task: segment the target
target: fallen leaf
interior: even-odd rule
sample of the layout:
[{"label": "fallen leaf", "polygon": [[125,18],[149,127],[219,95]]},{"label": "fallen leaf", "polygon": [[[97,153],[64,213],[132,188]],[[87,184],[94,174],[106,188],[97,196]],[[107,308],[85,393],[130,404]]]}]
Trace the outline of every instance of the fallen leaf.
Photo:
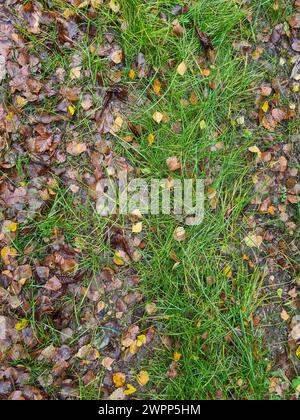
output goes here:
[{"label": "fallen leaf", "polygon": [[179,169],[181,169],[181,164],[176,156],[171,156],[173,157],[169,157],[166,161],[167,166],[170,171],[175,171]]},{"label": "fallen leaf", "polygon": [[147,371],[142,370],[137,376],[137,383],[138,381],[139,385],[144,386],[148,383],[150,379],[149,375]]},{"label": "fallen leaf", "polygon": [[184,61],[180,63],[177,68],[177,72],[180,76],[184,76],[185,72],[186,74],[187,68],[187,67]]},{"label": "fallen leaf", "polygon": [[173,237],[174,240],[179,241],[185,241],[187,238],[186,232],[184,228],[182,227],[177,227],[174,232]]},{"label": "fallen leaf", "polygon": [[128,74],[130,79],[134,79],[135,77],[135,70],[134,69],[130,69],[129,74]]},{"label": "fallen leaf", "polygon": [[12,258],[16,257],[17,253],[16,249],[11,247],[3,247],[1,250],[1,257],[3,261],[5,264],[9,264],[10,260],[10,258]]},{"label": "fallen leaf", "polygon": [[201,75],[204,77],[208,77],[210,74],[210,70],[206,68],[201,70]]},{"label": "fallen leaf", "polygon": [[283,308],[280,315],[281,317],[284,321],[287,321],[290,317],[286,310],[284,309]]},{"label": "fallen leaf", "polygon": [[102,366],[109,370],[111,370],[111,367],[113,363],[116,360],[110,357],[105,357],[101,362]]},{"label": "fallen leaf", "polygon": [[80,78],[81,74],[81,66],[79,66],[71,68],[70,73],[70,78],[71,80],[78,79]]},{"label": "fallen leaf", "polygon": [[110,8],[113,12],[118,13],[120,10],[120,3],[119,5],[118,1],[114,0],[110,0],[109,5]]},{"label": "fallen leaf", "polygon": [[265,101],[262,106],[262,109],[265,114],[267,112],[269,108],[269,104],[268,101]]},{"label": "fallen leaf", "polygon": [[28,320],[26,319],[22,319],[21,321],[16,323],[15,328],[17,331],[21,331],[27,327],[28,325]]},{"label": "fallen leaf", "polygon": [[173,358],[175,362],[176,360],[176,362],[180,360],[182,356],[181,353],[177,352],[174,352]]},{"label": "fallen leaf", "polygon": [[85,143],[79,143],[76,141],[72,141],[67,144],[67,148],[66,149],[69,154],[75,156],[77,156],[87,151],[87,147]]},{"label": "fallen leaf", "polygon": [[263,237],[254,233],[253,234],[249,234],[244,240],[246,245],[251,248],[260,248],[261,245],[263,241]]},{"label": "fallen leaf", "polygon": [[126,387],[125,391],[124,392],[125,395],[128,396],[136,392],[136,388],[132,385],[131,384],[127,384]]},{"label": "fallen leaf", "polygon": [[122,266],[126,265],[127,261],[126,255],[124,251],[120,250],[118,250],[117,252],[116,250],[113,261],[116,265],[121,266]]},{"label": "fallen leaf", "polygon": [[112,394],[107,398],[110,400],[124,400],[126,395],[125,396],[124,390],[123,388],[119,388],[112,392]]},{"label": "fallen leaf", "polygon": [[71,116],[73,116],[75,112],[75,108],[71,105],[68,106],[68,111]]},{"label": "fallen leaf", "polygon": [[116,64],[120,64],[122,62],[123,58],[123,54],[122,50],[117,50],[113,52],[110,56],[111,60]]},{"label": "fallen leaf", "polygon": [[258,155],[258,157],[261,157],[261,153],[260,149],[256,146],[252,146],[247,149],[252,153],[254,153]]},{"label": "fallen leaf", "polygon": [[174,35],[179,37],[183,36],[184,32],[184,30],[182,26],[179,22],[177,18],[172,24],[173,24],[173,30],[172,30]]},{"label": "fallen leaf", "polygon": [[157,307],[155,303],[150,303],[145,305],[145,310],[148,315],[152,315],[156,313],[157,311]]},{"label": "fallen leaf", "polygon": [[124,373],[120,372],[117,372],[113,374],[113,382],[116,388],[124,387],[126,379],[126,375]]},{"label": "fallen leaf", "polygon": [[201,120],[199,124],[201,130],[204,130],[206,127],[206,122],[203,120]]},{"label": "fallen leaf", "polygon": [[161,87],[161,82],[157,79],[155,79],[153,85],[153,90],[156,95],[160,95]]},{"label": "fallen leaf", "polygon": [[152,117],[154,121],[158,124],[160,124],[163,119],[163,114],[157,111],[155,112],[154,113]]},{"label": "fallen leaf", "polygon": [[147,138],[148,143],[150,146],[154,143],[155,139],[155,136],[151,133],[150,133]]},{"label": "fallen leaf", "polygon": [[142,230],[143,225],[142,222],[139,222],[132,225],[132,233],[140,233]]}]

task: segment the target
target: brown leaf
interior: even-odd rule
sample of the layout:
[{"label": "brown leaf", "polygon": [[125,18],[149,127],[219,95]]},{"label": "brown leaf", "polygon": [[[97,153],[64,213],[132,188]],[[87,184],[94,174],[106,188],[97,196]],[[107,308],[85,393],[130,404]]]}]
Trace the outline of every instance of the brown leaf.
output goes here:
[{"label": "brown leaf", "polygon": [[195,28],[196,32],[201,44],[206,51],[210,49],[212,50],[214,48],[210,39],[208,35],[204,32],[200,31],[198,27],[196,25]]},{"label": "brown leaf", "polygon": [[72,141],[67,144],[67,152],[72,155],[75,156],[77,156],[87,151],[87,147],[85,143],[80,143],[76,141]]},{"label": "brown leaf", "polygon": [[167,166],[170,171],[175,171],[179,169],[181,169],[181,164],[176,156],[171,156],[173,157],[169,157],[166,161]]}]

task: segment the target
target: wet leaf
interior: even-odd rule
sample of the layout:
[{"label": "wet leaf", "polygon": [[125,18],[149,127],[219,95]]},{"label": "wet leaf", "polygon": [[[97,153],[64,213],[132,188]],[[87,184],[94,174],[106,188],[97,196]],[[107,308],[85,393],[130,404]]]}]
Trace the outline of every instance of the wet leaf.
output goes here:
[{"label": "wet leaf", "polygon": [[28,322],[27,319],[22,319],[21,321],[16,323],[15,328],[18,331],[22,331],[24,329],[28,326]]},{"label": "wet leaf", "polygon": [[144,370],[142,370],[137,376],[137,383],[138,381],[139,385],[144,386],[149,382],[150,378],[148,372]]},{"label": "wet leaf", "polygon": [[126,387],[125,391],[124,392],[125,395],[128,396],[134,394],[136,392],[136,388],[132,385],[131,384],[127,384]]},{"label": "wet leaf", "polygon": [[124,373],[120,372],[117,372],[113,374],[113,382],[115,386],[115,387],[120,388],[118,387],[123,387],[125,385],[126,377]]},{"label": "wet leaf", "polygon": [[159,96],[161,91],[161,82],[157,79],[155,79],[153,85],[153,90],[155,94]]},{"label": "wet leaf", "polygon": [[150,133],[147,138],[147,140],[150,147],[154,142],[155,140],[155,136],[151,133]]}]

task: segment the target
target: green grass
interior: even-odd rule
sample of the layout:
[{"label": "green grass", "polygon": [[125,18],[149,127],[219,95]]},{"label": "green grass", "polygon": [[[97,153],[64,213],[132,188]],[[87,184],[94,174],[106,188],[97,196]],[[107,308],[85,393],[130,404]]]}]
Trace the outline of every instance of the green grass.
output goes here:
[{"label": "green grass", "polygon": [[[145,178],[163,178],[170,175],[165,162],[169,156],[177,155],[184,166],[182,177],[212,177],[218,198],[217,210],[212,210],[207,199],[204,220],[201,225],[187,228],[188,239],[182,244],[173,241],[173,231],[180,223],[174,216],[149,216],[144,222],[144,228],[147,232],[147,246],[142,260],[134,265],[142,279],[142,288],[147,302],[155,301],[159,309],[154,321],[161,326],[163,333],[172,336],[182,357],[179,363],[177,377],[171,380],[166,377],[166,371],[172,359],[172,353],[159,347],[148,362],[152,384],[159,392],[154,394],[144,392],[146,397],[178,399],[214,399],[220,389],[224,399],[264,399],[268,391],[268,358],[260,336],[252,325],[251,317],[257,307],[262,303],[258,293],[264,277],[257,267],[250,272],[242,256],[241,242],[245,235],[243,212],[252,197],[245,155],[248,146],[260,141],[258,132],[237,124],[237,118],[253,107],[252,86],[264,78],[263,70],[235,51],[231,42],[246,39],[254,43],[257,35],[258,17],[265,16],[270,23],[275,24],[283,16],[273,9],[274,0],[256,0],[246,7],[239,6],[239,2],[231,0],[202,0],[182,3],[191,5],[188,13],[178,17],[186,32],[181,39],[172,35],[172,20],[176,18],[169,15],[170,8],[178,1],[160,0],[145,2],[138,0],[120,0],[121,15],[127,24],[124,30],[115,14],[106,7],[101,8],[99,19],[88,18],[85,9],[78,10],[97,31],[93,43],[101,43],[105,27],[110,27],[116,34],[125,54],[126,67],[121,80],[135,96],[137,101],[131,104],[131,121],[143,127],[138,149],[122,140],[127,129],[115,136],[115,150],[127,158],[134,165],[139,167]],[[102,218],[93,211],[92,204],[80,205],[69,192],[58,188],[54,199],[39,218],[22,227],[14,244],[20,254],[30,245],[34,245],[33,258],[41,258],[46,254],[47,241],[56,227],[65,236],[66,242],[79,244],[83,250],[80,267],[88,270],[92,277],[101,267],[111,263],[112,254],[102,234],[111,221]],[[90,78],[79,80],[78,84],[86,82],[86,90],[94,93],[97,72],[103,74],[106,84],[110,84],[105,77],[108,67],[106,59],[101,59],[90,51],[91,40],[86,37],[65,51],[49,51],[49,56],[42,64],[41,79],[49,77],[58,66],[68,69],[72,54],[80,52],[83,57],[83,70],[90,70]],[[151,77],[144,80],[129,80],[128,75],[138,51],[144,53],[148,63],[155,67]],[[195,32],[194,24],[209,35],[216,49],[216,63],[199,63],[199,56],[203,51]],[[47,319],[36,325],[33,317],[30,321],[36,326],[45,346],[60,341],[59,334]],[[26,33],[24,28],[23,33],[32,50],[44,48],[49,39],[55,43],[55,28],[50,34],[36,35]],[[81,399],[99,398],[100,377],[86,388],[80,383]],[[76,129],[81,131],[82,137],[93,131],[88,119],[78,113],[75,122]],[[169,117],[169,123],[158,125],[151,119],[154,111],[166,112]],[[157,77],[162,83],[162,94],[158,97],[152,91],[153,82]],[[178,76],[176,69],[181,60],[186,62],[188,70],[184,77]],[[181,100],[187,100],[193,91],[199,100],[195,105],[185,105]],[[223,142],[224,149],[214,153],[209,149],[217,142]],[[155,143],[149,147],[147,140],[148,133],[155,134]],[[84,298],[79,302],[72,302],[79,313],[85,302]],[[179,134],[174,133],[171,125],[180,122],[181,130]],[[202,77],[200,70],[210,66],[210,76]],[[174,251],[180,263],[175,267],[170,255]],[[123,228],[126,222],[120,218],[113,222]],[[18,170],[22,173],[26,158],[18,163]],[[168,14],[167,23],[159,18],[160,12]],[[138,104],[138,98],[145,100],[146,94],[148,99],[141,108]],[[207,127],[202,131],[198,125],[203,119]],[[27,288],[34,294],[35,284],[28,284]],[[62,7],[62,2],[54,1],[54,7]],[[291,12],[288,1],[285,16]],[[215,82],[215,90],[209,87],[211,81]],[[67,80],[70,87],[78,82]],[[101,103],[96,103],[97,110],[101,108]]]}]

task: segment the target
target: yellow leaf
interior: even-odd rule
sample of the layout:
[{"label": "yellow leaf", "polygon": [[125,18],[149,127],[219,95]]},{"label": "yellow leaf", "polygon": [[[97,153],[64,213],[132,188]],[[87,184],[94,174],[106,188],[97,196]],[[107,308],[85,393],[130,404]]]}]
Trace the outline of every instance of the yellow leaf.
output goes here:
[{"label": "yellow leaf", "polygon": [[120,254],[118,251],[116,251],[114,257],[113,261],[116,265],[121,266],[125,265],[125,263]]},{"label": "yellow leaf", "polygon": [[300,357],[300,346],[298,346],[296,350],[296,355],[299,359]]},{"label": "yellow leaf", "polygon": [[69,112],[71,116],[73,116],[75,112],[75,108],[71,105],[69,105],[68,108],[68,112]]},{"label": "yellow leaf", "polygon": [[267,113],[266,112],[268,111],[269,107],[268,101],[265,101],[262,107],[263,112]]},{"label": "yellow leaf", "polygon": [[130,69],[129,73],[129,77],[130,79],[134,79],[135,77],[135,73],[134,69]]},{"label": "yellow leaf", "polygon": [[200,129],[203,130],[206,128],[206,124],[204,120],[201,120],[199,126],[200,124]]},{"label": "yellow leaf", "polygon": [[185,72],[186,74],[187,68],[187,67],[185,63],[183,62],[182,62],[178,65],[177,69],[177,73],[182,76],[184,76]]},{"label": "yellow leaf", "polygon": [[261,157],[261,153],[260,149],[256,146],[252,146],[247,149],[252,153],[256,153],[259,157]]},{"label": "yellow leaf", "polygon": [[63,15],[65,19],[68,19],[75,15],[75,12],[71,9],[66,9],[63,11]]},{"label": "yellow leaf", "polygon": [[159,95],[161,90],[161,82],[157,79],[155,79],[153,85],[153,90],[156,95]]},{"label": "yellow leaf", "polygon": [[1,250],[1,256],[5,264],[9,264],[9,257],[14,257],[18,254],[17,253],[16,249],[9,247],[3,247]]},{"label": "yellow leaf", "polygon": [[210,70],[206,68],[206,69],[201,70],[201,72],[202,76],[207,77],[210,75]]},{"label": "yellow leaf", "polygon": [[196,105],[198,102],[198,98],[195,92],[193,91],[192,91],[189,98],[189,102],[193,105]]},{"label": "yellow leaf", "polygon": [[292,89],[293,92],[296,93],[299,91],[299,86],[298,85],[294,85]]},{"label": "yellow leaf", "polygon": [[147,371],[141,371],[137,376],[137,381],[141,386],[145,386],[149,381],[150,380],[149,375]]},{"label": "yellow leaf", "polygon": [[160,124],[163,118],[163,114],[157,111],[155,112],[154,113],[152,117],[154,121],[158,124]]},{"label": "yellow leaf", "polygon": [[132,232],[135,233],[140,233],[142,230],[143,225],[142,222],[139,222],[132,225]]},{"label": "yellow leaf", "polygon": [[173,357],[174,361],[179,361],[180,360],[182,356],[181,353],[177,352],[174,352],[174,353]]},{"label": "yellow leaf", "polygon": [[284,321],[287,321],[290,317],[286,310],[284,309],[283,308],[280,315],[281,317]]},{"label": "yellow leaf", "polygon": [[111,0],[109,4],[109,6],[113,12],[118,13],[120,9],[120,7],[119,3],[115,0]]},{"label": "yellow leaf", "polygon": [[137,338],[137,343],[138,341],[137,345],[140,347],[144,344],[146,344],[147,339],[145,335],[143,334],[139,335]]},{"label": "yellow leaf", "polygon": [[232,271],[230,267],[231,266],[226,266],[223,271],[224,275],[228,278],[232,278]]},{"label": "yellow leaf", "polygon": [[127,384],[124,393],[126,396],[130,395],[136,392],[136,388],[130,384]]},{"label": "yellow leaf", "polygon": [[130,345],[129,350],[131,354],[136,354],[141,346],[139,346],[137,345],[138,341],[139,340],[136,340]]},{"label": "yellow leaf", "polygon": [[28,321],[26,319],[22,319],[20,322],[16,323],[15,328],[16,330],[20,331],[24,329],[28,326]]},{"label": "yellow leaf", "polygon": [[123,387],[125,384],[126,377],[124,373],[120,372],[117,372],[113,374],[113,380],[115,387],[120,388],[118,387]]},{"label": "yellow leaf", "polygon": [[16,98],[16,105],[21,108],[22,107],[26,105],[28,101],[27,100],[27,99],[23,97],[18,95]]},{"label": "yellow leaf", "polygon": [[91,6],[95,9],[102,4],[102,0],[91,0]]},{"label": "yellow leaf", "polygon": [[154,143],[155,139],[155,136],[151,133],[150,133],[147,138],[148,142],[148,143],[150,146]]},{"label": "yellow leaf", "polygon": [[11,232],[16,232],[17,228],[17,223],[13,222],[11,222],[7,227],[6,225],[7,230]]}]

